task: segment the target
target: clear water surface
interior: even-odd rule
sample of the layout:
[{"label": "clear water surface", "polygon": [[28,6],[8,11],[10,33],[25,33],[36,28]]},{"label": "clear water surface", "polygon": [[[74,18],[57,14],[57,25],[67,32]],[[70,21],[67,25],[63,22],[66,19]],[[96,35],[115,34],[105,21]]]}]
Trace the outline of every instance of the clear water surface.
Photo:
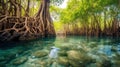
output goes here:
[{"label": "clear water surface", "polygon": [[[119,67],[120,65],[120,38],[104,37],[99,38],[95,37],[76,36],[68,36],[66,37],[62,36],[58,36],[60,37],[52,38],[54,37],[48,38],[39,39],[25,42],[9,42],[5,43],[1,42],[0,45],[0,67]],[[53,46],[61,49],[58,52],[58,57],[53,59],[49,57],[49,54],[51,50],[51,46],[52,48]]]}]

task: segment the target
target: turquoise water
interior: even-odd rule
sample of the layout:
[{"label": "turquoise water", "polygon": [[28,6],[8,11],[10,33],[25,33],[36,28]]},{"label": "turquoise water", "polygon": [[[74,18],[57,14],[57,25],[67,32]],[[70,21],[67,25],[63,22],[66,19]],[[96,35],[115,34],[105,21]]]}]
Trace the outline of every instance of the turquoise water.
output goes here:
[{"label": "turquoise water", "polygon": [[[23,42],[9,42],[5,43],[1,42],[0,45],[0,67],[119,67],[120,65],[120,57],[119,59],[120,53],[120,40],[119,38],[105,37],[98,38],[96,37],[75,36],[69,36],[67,37],[61,36],[54,38],[47,38],[39,39],[31,41]],[[50,58],[49,56],[51,49],[52,46],[59,48],[61,49],[59,51],[58,49],[58,54],[57,58]]]}]

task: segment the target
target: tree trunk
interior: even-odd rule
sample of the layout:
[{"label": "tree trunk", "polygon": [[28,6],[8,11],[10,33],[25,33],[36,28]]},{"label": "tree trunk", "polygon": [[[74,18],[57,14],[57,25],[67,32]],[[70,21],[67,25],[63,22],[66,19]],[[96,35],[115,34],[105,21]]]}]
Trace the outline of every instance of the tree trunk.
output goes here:
[{"label": "tree trunk", "polygon": [[50,4],[50,0],[42,0],[41,3],[39,10],[35,17],[37,18],[41,18],[39,19],[42,24],[42,30],[44,33],[45,37],[49,36],[50,35],[55,35],[55,31],[53,25],[52,20],[50,16],[49,8]]},{"label": "tree trunk", "polygon": [[26,9],[25,16],[29,16],[29,12],[30,6],[30,0],[28,0],[27,8]]}]

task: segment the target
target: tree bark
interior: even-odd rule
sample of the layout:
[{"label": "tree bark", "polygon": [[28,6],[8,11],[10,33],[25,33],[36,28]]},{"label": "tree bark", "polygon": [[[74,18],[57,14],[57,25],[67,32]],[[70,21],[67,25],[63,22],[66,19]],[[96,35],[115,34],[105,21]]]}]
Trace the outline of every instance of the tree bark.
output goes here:
[{"label": "tree bark", "polygon": [[55,31],[53,25],[52,20],[50,16],[49,8],[50,4],[50,0],[42,0],[41,3],[39,10],[35,17],[37,18],[41,18],[39,19],[42,24],[42,31],[44,32],[45,36],[46,37],[51,35],[55,35]]}]

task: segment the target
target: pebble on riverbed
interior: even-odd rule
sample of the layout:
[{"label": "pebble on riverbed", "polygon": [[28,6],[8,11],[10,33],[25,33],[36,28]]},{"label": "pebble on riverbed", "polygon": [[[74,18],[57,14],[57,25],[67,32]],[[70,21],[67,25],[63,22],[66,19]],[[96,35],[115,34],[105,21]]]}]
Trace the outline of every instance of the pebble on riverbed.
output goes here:
[{"label": "pebble on riverbed", "polygon": [[48,52],[41,50],[40,50],[33,52],[32,55],[33,56],[37,57],[35,58],[40,58],[48,55]]},{"label": "pebble on riverbed", "polygon": [[20,57],[13,60],[12,63],[14,65],[18,65],[22,64],[28,60],[28,58],[24,56],[22,57]]},{"label": "pebble on riverbed", "polygon": [[68,56],[69,62],[73,67],[83,67],[88,64],[89,64],[90,62],[91,64],[93,59],[85,54],[75,50],[71,50],[67,52]]},{"label": "pebble on riverbed", "polygon": [[67,57],[59,57],[58,59],[58,63],[67,67],[69,66],[69,62]]}]

